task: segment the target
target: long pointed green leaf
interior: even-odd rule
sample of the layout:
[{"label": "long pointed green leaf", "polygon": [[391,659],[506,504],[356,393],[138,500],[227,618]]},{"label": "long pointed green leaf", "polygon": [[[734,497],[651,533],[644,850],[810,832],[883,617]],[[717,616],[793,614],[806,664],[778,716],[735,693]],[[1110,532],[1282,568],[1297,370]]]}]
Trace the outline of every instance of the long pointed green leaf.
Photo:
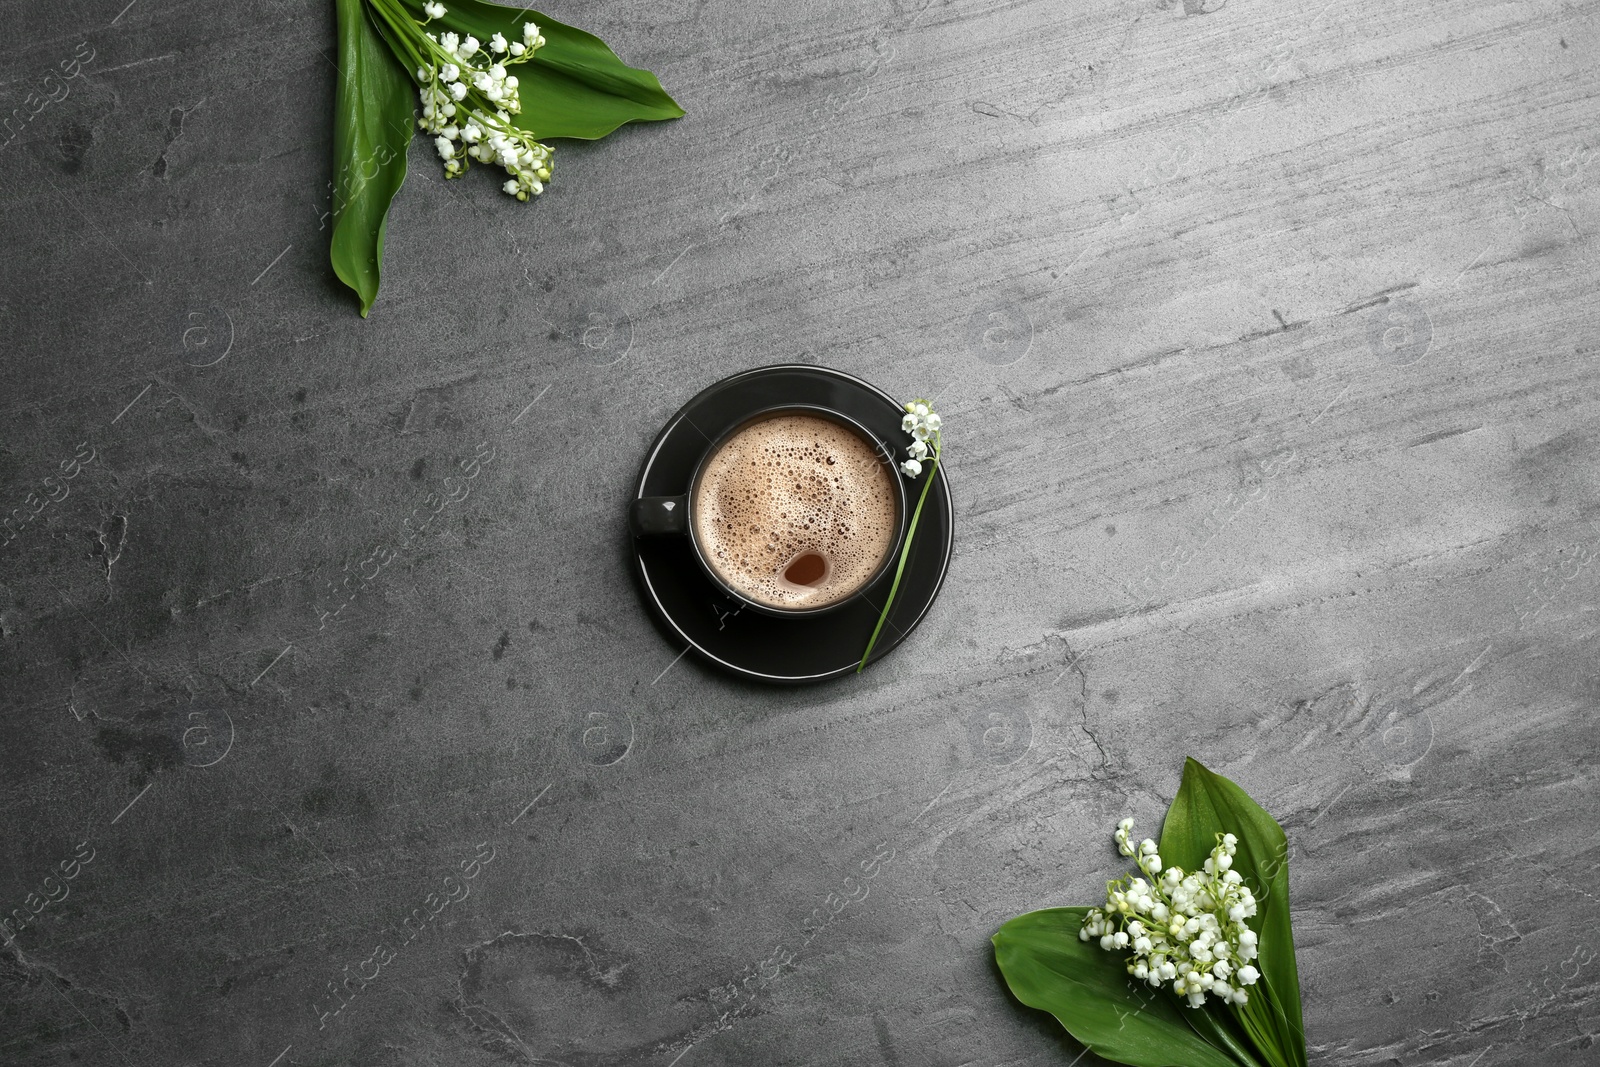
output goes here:
[{"label": "long pointed green leaf", "polygon": [[1204,1040],[1183,1017],[1184,1013],[1211,1010],[1180,1007],[1171,993],[1130,982],[1123,957],[1100,949],[1097,944],[1080,941],[1078,934],[1088,907],[1037,910],[1008,921],[992,938],[998,965],[1011,991],[1023,1004],[1049,1012],[1078,1040],[1104,1059],[1141,1067],[1240,1067],[1241,1061]]},{"label": "long pointed green leaf", "polygon": [[1158,848],[1165,864],[1199,870],[1215,845],[1217,833],[1232,832],[1240,839],[1233,869],[1239,871],[1258,896],[1258,913],[1252,924],[1259,936],[1259,957],[1255,963],[1265,978],[1250,993],[1268,1006],[1274,1033],[1291,1064],[1304,1067],[1308,1060],[1290,916],[1286,836],[1278,823],[1233,781],[1212,772],[1191,758],[1186,761],[1180,788],[1166,816]]},{"label": "long pointed green leaf", "polygon": [[361,315],[365,318],[378,294],[388,209],[406,176],[406,152],[413,134],[414,85],[373,24],[362,0],[336,0],[339,46],[339,72],[334,111],[334,145],[333,222],[330,256],[336,275],[358,294]]},{"label": "long pointed green leaf", "polygon": [[[531,10],[501,6],[476,0],[445,0],[447,16],[430,24],[430,33],[442,28],[472,34],[485,43],[498,31],[511,41],[521,41],[523,22],[536,21],[546,42],[531,61],[508,68],[519,78],[518,95],[522,110],[512,121],[542,139],[558,138],[599,139],[626,123],[680,118],[684,113],[651,72],[626,66],[600,38]],[[421,21],[423,0],[401,0]]]}]

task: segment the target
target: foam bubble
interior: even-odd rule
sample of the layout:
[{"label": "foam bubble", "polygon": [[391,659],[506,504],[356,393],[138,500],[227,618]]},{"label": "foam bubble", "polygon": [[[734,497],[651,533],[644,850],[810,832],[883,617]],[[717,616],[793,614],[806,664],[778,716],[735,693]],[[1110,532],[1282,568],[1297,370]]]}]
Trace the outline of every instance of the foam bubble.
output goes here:
[{"label": "foam bubble", "polygon": [[757,602],[780,608],[816,608],[849,596],[873,575],[890,549],[897,530],[898,504],[891,472],[872,447],[845,426],[811,415],[778,415],[747,427],[728,440],[706,464],[694,500],[695,531],[711,565],[729,584]]}]

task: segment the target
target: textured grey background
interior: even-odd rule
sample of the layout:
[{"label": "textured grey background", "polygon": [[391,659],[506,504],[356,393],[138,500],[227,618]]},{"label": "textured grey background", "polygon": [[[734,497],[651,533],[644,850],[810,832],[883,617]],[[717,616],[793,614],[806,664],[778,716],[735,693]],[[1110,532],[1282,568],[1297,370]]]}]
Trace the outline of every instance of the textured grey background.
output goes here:
[{"label": "textured grey background", "polygon": [[[0,955],[0,1062],[21,1065],[963,1064],[1070,1065],[1081,1049],[1001,990],[986,939],[1005,918],[1039,905],[1091,902],[1119,866],[1107,835],[1125,812],[1153,832],[1188,753],[1239,780],[1287,826],[1308,1031],[1317,1065],[1593,1063],[1599,945],[1595,783],[1600,505],[1596,227],[1600,227],[1600,7],[1593,3],[1168,2],[719,5],[676,0],[550,6],[661,76],[689,117],[560,150],[550,193],[518,206],[482,172],[448,185],[421,143],[392,217],[383,294],[366,322],[327,266],[333,20],[326,1],[197,6],[166,0],[7,3],[0,111],[40,111],[0,153],[3,217],[0,508],[21,523],[0,561],[0,914],[51,901]],[[935,393],[946,419],[959,537],[948,585],[926,624],[862,679],[794,692],[740,685],[680,656],[645,617],[626,566],[620,507],[647,441],[685,397],[726,373],[782,360],[826,362],[905,395]],[[407,544],[406,524],[430,493],[462,495]],[[78,51],[80,77],[45,80]]]}]

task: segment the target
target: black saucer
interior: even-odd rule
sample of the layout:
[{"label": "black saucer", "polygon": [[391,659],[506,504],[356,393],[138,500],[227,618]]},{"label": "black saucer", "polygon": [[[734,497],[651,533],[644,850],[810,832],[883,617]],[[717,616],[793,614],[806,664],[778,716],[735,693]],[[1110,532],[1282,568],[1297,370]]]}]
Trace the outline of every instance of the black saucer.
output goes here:
[{"label": "black saucer", "polygon": [[[854,673],[882,609],[881,600],[874,596],[814,618],[778,618],[745,608],[727,598],[707,579],[686,539],[634,539],[633,553],[646,601],[665,626],[705,659],[737,675],[768,682],[800,685]],[[633,498],[684,494],[699,456],[719,434],[759,409],[790,402],[822,405],[847,414],[889,441],[911,443],[899,426],[905,411],[895,399],[860,379],[838,371],[812,365],[781,365],[748,370],[711,385],[693,398],[670,419],[645,458]],[[942,585],[953,546],[953,505],[942,468],[928,494],[895,602],[869,662],[876,662],[900,644],[924,617]],[[913,509],[925,476],[907,484]]]}]

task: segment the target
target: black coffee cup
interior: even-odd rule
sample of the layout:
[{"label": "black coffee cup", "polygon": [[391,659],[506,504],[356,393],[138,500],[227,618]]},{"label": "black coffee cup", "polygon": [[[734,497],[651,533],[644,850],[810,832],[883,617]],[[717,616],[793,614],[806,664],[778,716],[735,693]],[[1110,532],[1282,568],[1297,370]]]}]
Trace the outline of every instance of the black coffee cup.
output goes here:
[{"label": "black coffee cup", "polygon": [[[696,461],[685,495],[638,498],[631,503],[628,522],[634,537],[685,537],[698,564],[715,587],[727,598],[765,614],[785,618],[818,616],[836,610],[867,596],[885,583],[902,548],[908,519],[908,500],[905,485],[898,468],[895,444],[888,442],[851,417],[830,408],[808,404],[785,404],[759,410],[737,422],[712,441]],[[730,584],[713,566],[699,540],[692,505],[710,461],[728,441],[754,424],[784,415],[806,415],[822,419],[854,434],[875,453],[888,470],[896,504],[895,533],[881,561],[868,578],[850,593],[818,607],[781,607],[759,601]]]}]

